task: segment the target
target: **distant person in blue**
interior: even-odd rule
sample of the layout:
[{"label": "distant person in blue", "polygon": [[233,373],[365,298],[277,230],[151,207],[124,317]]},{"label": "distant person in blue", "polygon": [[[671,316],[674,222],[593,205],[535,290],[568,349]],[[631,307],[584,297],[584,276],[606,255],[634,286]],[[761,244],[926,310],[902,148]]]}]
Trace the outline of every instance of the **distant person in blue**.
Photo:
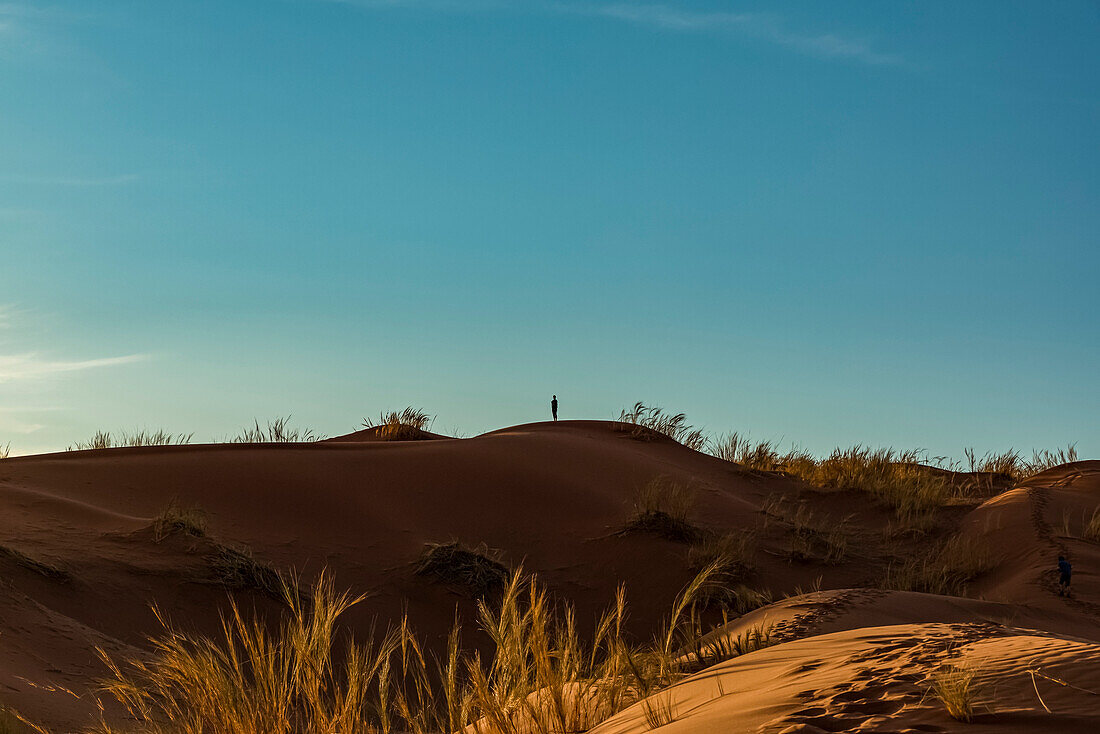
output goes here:
[{"label": "distant person in blue", "polygon": [[552,395],[551,405],[553,420],[557,422],[558,416],[558,403],[556,395]]},{"label": "distant person in blue", "polygon": [[1070,592],[1070,588],[1072,569],[1071,564],[1066,560],[1064,556],[1059,556],[1058,560],[1059,580],[1059,596],[1067,596]]}]

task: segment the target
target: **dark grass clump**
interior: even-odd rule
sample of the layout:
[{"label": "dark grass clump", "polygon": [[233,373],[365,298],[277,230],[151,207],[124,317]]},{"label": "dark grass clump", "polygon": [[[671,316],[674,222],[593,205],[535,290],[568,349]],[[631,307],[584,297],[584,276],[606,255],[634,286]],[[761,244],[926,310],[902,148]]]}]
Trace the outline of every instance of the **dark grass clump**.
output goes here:
[{"label": "dark grass clump", "polygon": [[172,500],[166,509],[154,518],[153,526],[154,538],[158,542],[176,533],[198,538],[207,536],[207,529],[205,513],[200,508],[182,508],[176,500]]},{"label": "dark grass clump", "polygon": [[665,477],[657,477],[644,486],[638,493],[635,499],[631,518],[620,534],[643,533],[657,536],[673,542],[688,544],[700,542],[704,537],[703,532],[690,521],[689,516],[696,502],[696,492],[692,487],[677,483]]},{"label": "dark grass clump", "polygon": [[72,579],[68,571],[60,567],[40,561],[16,549],[5,546],[0,546],[0,558],[7,558],[20,566],[51,580],[68,583]]},{"label": "dark grass clump", "polygon": [[245,546],[237,548],[228,546],[219,546],[216,553],[209,560],[211,569],[217,582],[231,589],[258,591],[280,599],[289,583],[274,567],[255,558],[251,549]]},{"label": "dark grass clump", "polygon": [[497,551],[491,551],[484,543],[472,549],[455,541],[443,544],[429,543],[415,565],[416,575],[432,578],[440,582],[466,590],[477,597],[483,597],[504,587],[510,576],[509,570],[501,561],[501,554]]},{"label": "dark grass clump", "polygon": [[699,529],[685,520],[673,516],[661,510],[643,512],[634,517],[624,529],[623,533],[642,533],[656,536],[676,543],[689,544],[697,542],[701,536]]}]

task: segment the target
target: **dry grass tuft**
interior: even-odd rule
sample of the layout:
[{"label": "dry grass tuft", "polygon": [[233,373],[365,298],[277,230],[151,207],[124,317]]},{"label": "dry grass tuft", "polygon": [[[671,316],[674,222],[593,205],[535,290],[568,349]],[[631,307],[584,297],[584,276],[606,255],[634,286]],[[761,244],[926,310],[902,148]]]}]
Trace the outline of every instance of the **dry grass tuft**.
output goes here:
[{"label": "dry grass tuft", "polygon": [[1100,543],[1100,507],[1097,507],[1084,525],[1083,534],[1083,538],[1088,541]]},{"label": "dry grass tuft", "polygon": [[757,545],[757,539],[755,533],[748,531],[720,534],[708,533],[701,541],[690,548],[688,555],[688,561],[691,568],[698,571],[712,564],[717,564],[720,574],[724,580],[731,581],[742,579],[753,570]]},{"label": "dry grass tuft", "polygon": [[631,437],[640,440],[652,440],[661,435],[666,436],[691,449],[701,451],[706,447],[707,440],[702,430],[695,429],[686,422],[686,417],[684,413],[671,414],[658,407],[650,407],[638,401],[631,409],[621,411],[618,423],[619,429],[629,433]]},{"label": "dry grass tuft", "polygon": [[889,566],[883,588],[955,596],[964,596],[970,582],[997,564],[982,540],[965,536],[954,536],[930,550],[923,556],[907,560],[901,564]]},{"label": "dry grass tuft", "polygon": [[968,723],[973,719],[975,704],[975,689],[973,684],[976,672],[971,668],[954,665],[947,665],[936,672],[932,679],[931,693],[943,703],[946,713],[957,721]]},{"label": "dry grass tuft", "polygon": [[377,435],[380,439],[392,441],[413,440],[420,440],[425,438],[424,433],[433,419],[424,411],[410,406],[400,411],[392,411],[388,413],[381,413],[377,424],[367,417],[362,424],[364,428],[378,428]]},{"label": "dry grass tuft", "polygon": [[118,436],[114,436],[108,431],[97,431],[89,441],[79,442],[67,447],[66,451],[100,449],[126,447],[164,446],[171,445],[185,445],[191,442],[193,434],[173,434],[162,429],[153,431],[143,429],[132,432],[121,432]]},{"label": "dry grass tuft", "polygon": [[267,421],[266,426],[262,426],[254,418],[254,427],[244,429],[230,442],[235,443],[283,443],[312,442],[323,440],[324,436],[315,433],[309,428],[300,429],[290,427],[289,422],[292,415]]},{"label": "dry grass tuft", "polygon": [[154,519],[153,526],[154,538],[158,542],[175,533],[180,533],[194,537],[205,537],[207,528],[205,513],[197,507],[183,508],[174,498],[168,506],[158,515]]},{"label": "dry grass tuft", "polygon": [[1046,470],[1062,464],[1076,462],[1078,457],[1075,445],[1072,444],[1063,449],[1047,450],[1034,450],[1030,459],[1025,458],[1020,452],[1010,449],[1000,454],[988,453],[979,458],[973,448],[964,449],[970,472],[996,474],[1008,476],[1015,482],[1020,482]]},{"label": "dry grass tuft", "polygon": [[685,543],[694,543],[702,538],[702,532],[688,519],[696,501],[696,491],[692,487],[674,482],[666,477],[657,477],[645,485],[638,493],[635,498],[632,517],[622,532],[627,533],[648,533],[674,542]]},{"label": "dry grass tuft", "polygon": [[0,460],[6,459],[10,457],[10,442],[0,446]]},{"label": "dry grass tuft", "polygon": [[498,551],[492,551],[483,543],[475,548],[466,547],[455,541],[444,544],[429,543],[416,565],[415,572],[419,575],[430,577],[449,585],[463,588],[479,598],[504,587],[509,578],[509,571],[501,560],[502,554]]},{"label": "dry grass tuft", "polygon": [[272,565],[256,560],[251,549],[245,546],[237,547],[219,546],[216,553],[208,559],[216,580],[223,585],[232,589],[259,591],[275,597],[280,597],[285,589],[292,586]]},{"label": "dry grass tuft", "polygon": [[765,516],[765,526],[769,520],[776,520],[788,528],[790,544],[786,552],[789,560],[801,562],[820,561],[829,564],[841,563],[847,556],[851,534],[850,517],[841,518],[838,522],[835,518],[819,518],[804,501],[793,506],[784,495],[773,495],[764,501],[761,510]]},{"label": "dry grass tuft", "polygon": [[36,559],[16,549],[6,546],[0,546],[0,558],[7,558],[22,567],[51,580],[66,583],[72,580],[71,574],[63,568]]},{"label": "dry grass tuft", "polygon": [[17,716],[5,708],[0,705],[0,734],[21,734],[30,731],[20,720]]},{"label": "dry grass tuft", "polygon": [[760,623],[735,636],[724,633],[720,630],[699,638],[689,653],[694,669],[701,670],[742,655],[777,644],[779,640],[774,633],[774,626]]},{"label": "dry grass tuft", "polygon": [[641,703],[643,714],[649,730],[654,730],[671,723],[675,720],[674,709],[674,702],[671,692],[663,691],[644,699]]}]

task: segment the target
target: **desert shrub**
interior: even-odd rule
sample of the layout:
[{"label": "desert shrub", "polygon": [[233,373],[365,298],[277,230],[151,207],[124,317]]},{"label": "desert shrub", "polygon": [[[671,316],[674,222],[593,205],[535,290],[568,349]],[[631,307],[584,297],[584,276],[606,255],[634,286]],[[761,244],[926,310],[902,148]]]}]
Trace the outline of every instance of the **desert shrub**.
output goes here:
[{"label": "desert shrub", "polygon": [[419,575],[430,577],[447,584],[465,589],[479,597],[503,588],[509,577],[509,571],[501,561],[502,554],[498,551],[492,551],[483,543],[474,548],[464,546],[456,541],[443,544],[429,543],[416,563],[415,572]]},{"label": "desert shrub", "polygon": [[17,549],[6,546],[0,546],[0,558],[7,558],[18,565],[53,581],[66,582],[71,580],[71,574],[63,568],[34,558]]},{"label": "desert shrub", "polygon": [[957,535],[937,545],[922,555],[888,567],[884,588],[956,596],[964,595],[970,582],[996,565],[995,560],[981,539]]},{"label": "desert shrub", "polygon": [[158,542],[175,533],[181,533],[194,537],[204,537],[206,533],[206,519],[205,514],[200,508],[183,508],[174,498],[165,509],[154,518],[153,525],[154,538]]},{"label": "desert shrub", "polygon": [[650,407],[638,401],[631,409],[621,411],[618,423],[619,428],[639,440],[652,440],[660,435],[666,436],[689,448],[700,451],[706,447],[707,439],[701,429],[695,429],[687,423],[685,414],[681,413],[675,414],[667,413],[660,407]]},{"label": "desert shrub", "polygon": [[10,458],[10,442],[0,446],[0,460]]},{"label": "desert shrub", "polygon": [[931,690],[934,696],[940,700],[944,706],[946,713],[954,719],[968,724],[973,719],[975,704],[975,689],[974,684],[975,672],[972,668],[948,664],[933,674]]},{"label": "desert shrub", "polygon": [[291,584],[271,565],[257,560],[251,549],[246,546],[236,547],[218,546],[215,552],[209,559],[210,566],[216,580],[223,585],[232,589],[258,591],[279,598]]},{"label": "desert shrub", "polygon": [[423,433],[429,425],[432,419],[426,412],[409,406],[401,411],[382,412],[377,423],[368,418],[363,420],[362,427],[367,428],[378,428],[377,435],[383,440],[399,441],[404,440],[416,440],[424,438]]},{"label": "desert shrub", "polygon": [[230,442],[235,443],[283,443],[312,442],[323,440],[324,436],[315,433],[309,428],[294,428],[289,425],[290,415],[267,421],[266,426],[262,426],[254,418],[254,426],[245,428]]},{"label": "desert shrub", "polygon": [[108,448],[182,445],[189,444],[194,434],[173,434],[162,429],[151,431],[147,429],[141,429],[130,432],[122,431],[116,437],[107,431],[97,431],[89,441],[78,442],[68,447],[68,451],[77,450],[102,449]]},{"label": "desert shrub", "polygon": [[666,477],[656,477],[641,488],[635,498],[632,515],[623,532],[638,532],[652,534],[674,542],[687,543],[697,542],[702,536],[701,531],[689,521],[689,516],[696,502],[696,493],[693,487],[678,483]]}]

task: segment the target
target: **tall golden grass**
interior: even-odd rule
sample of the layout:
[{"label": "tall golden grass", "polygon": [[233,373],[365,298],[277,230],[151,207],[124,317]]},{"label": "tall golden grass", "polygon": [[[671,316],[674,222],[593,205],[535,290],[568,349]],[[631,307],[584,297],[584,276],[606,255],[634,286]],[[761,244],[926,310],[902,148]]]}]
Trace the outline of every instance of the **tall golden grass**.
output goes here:
[{"label": "tall golden grass", "polygon": [[[488,657],[464,649],[457,622],[441,655],[431,655],[405,619],[379,639],[359,644],[338,632],[339,617],[363,598],[336,592],[330,578],[323,573],[304,599],[286,583],[282,589],[287,611],[274,627],[245,617],[234,602],[224,618],[220,635],[211,638],[179,632],[158,612],[165,631],[153,641],[149,658],[118,661],[103,649],[99,651],[111,674],[102,691],[122,706],[131,722],[120,728],[104,720],[94,729],[100,734],[139,732],[146,734],[323,734],[466,732],[497,734],[580,732],[681,679],[692,670],[690,651],[700,630],[695,605],[717,570],[707,567],[677,597],[661,632],[648,645],[633,644],[622,630],[628,612],[625,592],[621,587],[607,611],[598,620],[590,640],[582,640],[571,605],[556,603],[534,577],[515,571],[497,602],[481,601],[477,624],[492,643]],[[750,640],[742,647],[717,648],[730,657],[758,645]]]}]

